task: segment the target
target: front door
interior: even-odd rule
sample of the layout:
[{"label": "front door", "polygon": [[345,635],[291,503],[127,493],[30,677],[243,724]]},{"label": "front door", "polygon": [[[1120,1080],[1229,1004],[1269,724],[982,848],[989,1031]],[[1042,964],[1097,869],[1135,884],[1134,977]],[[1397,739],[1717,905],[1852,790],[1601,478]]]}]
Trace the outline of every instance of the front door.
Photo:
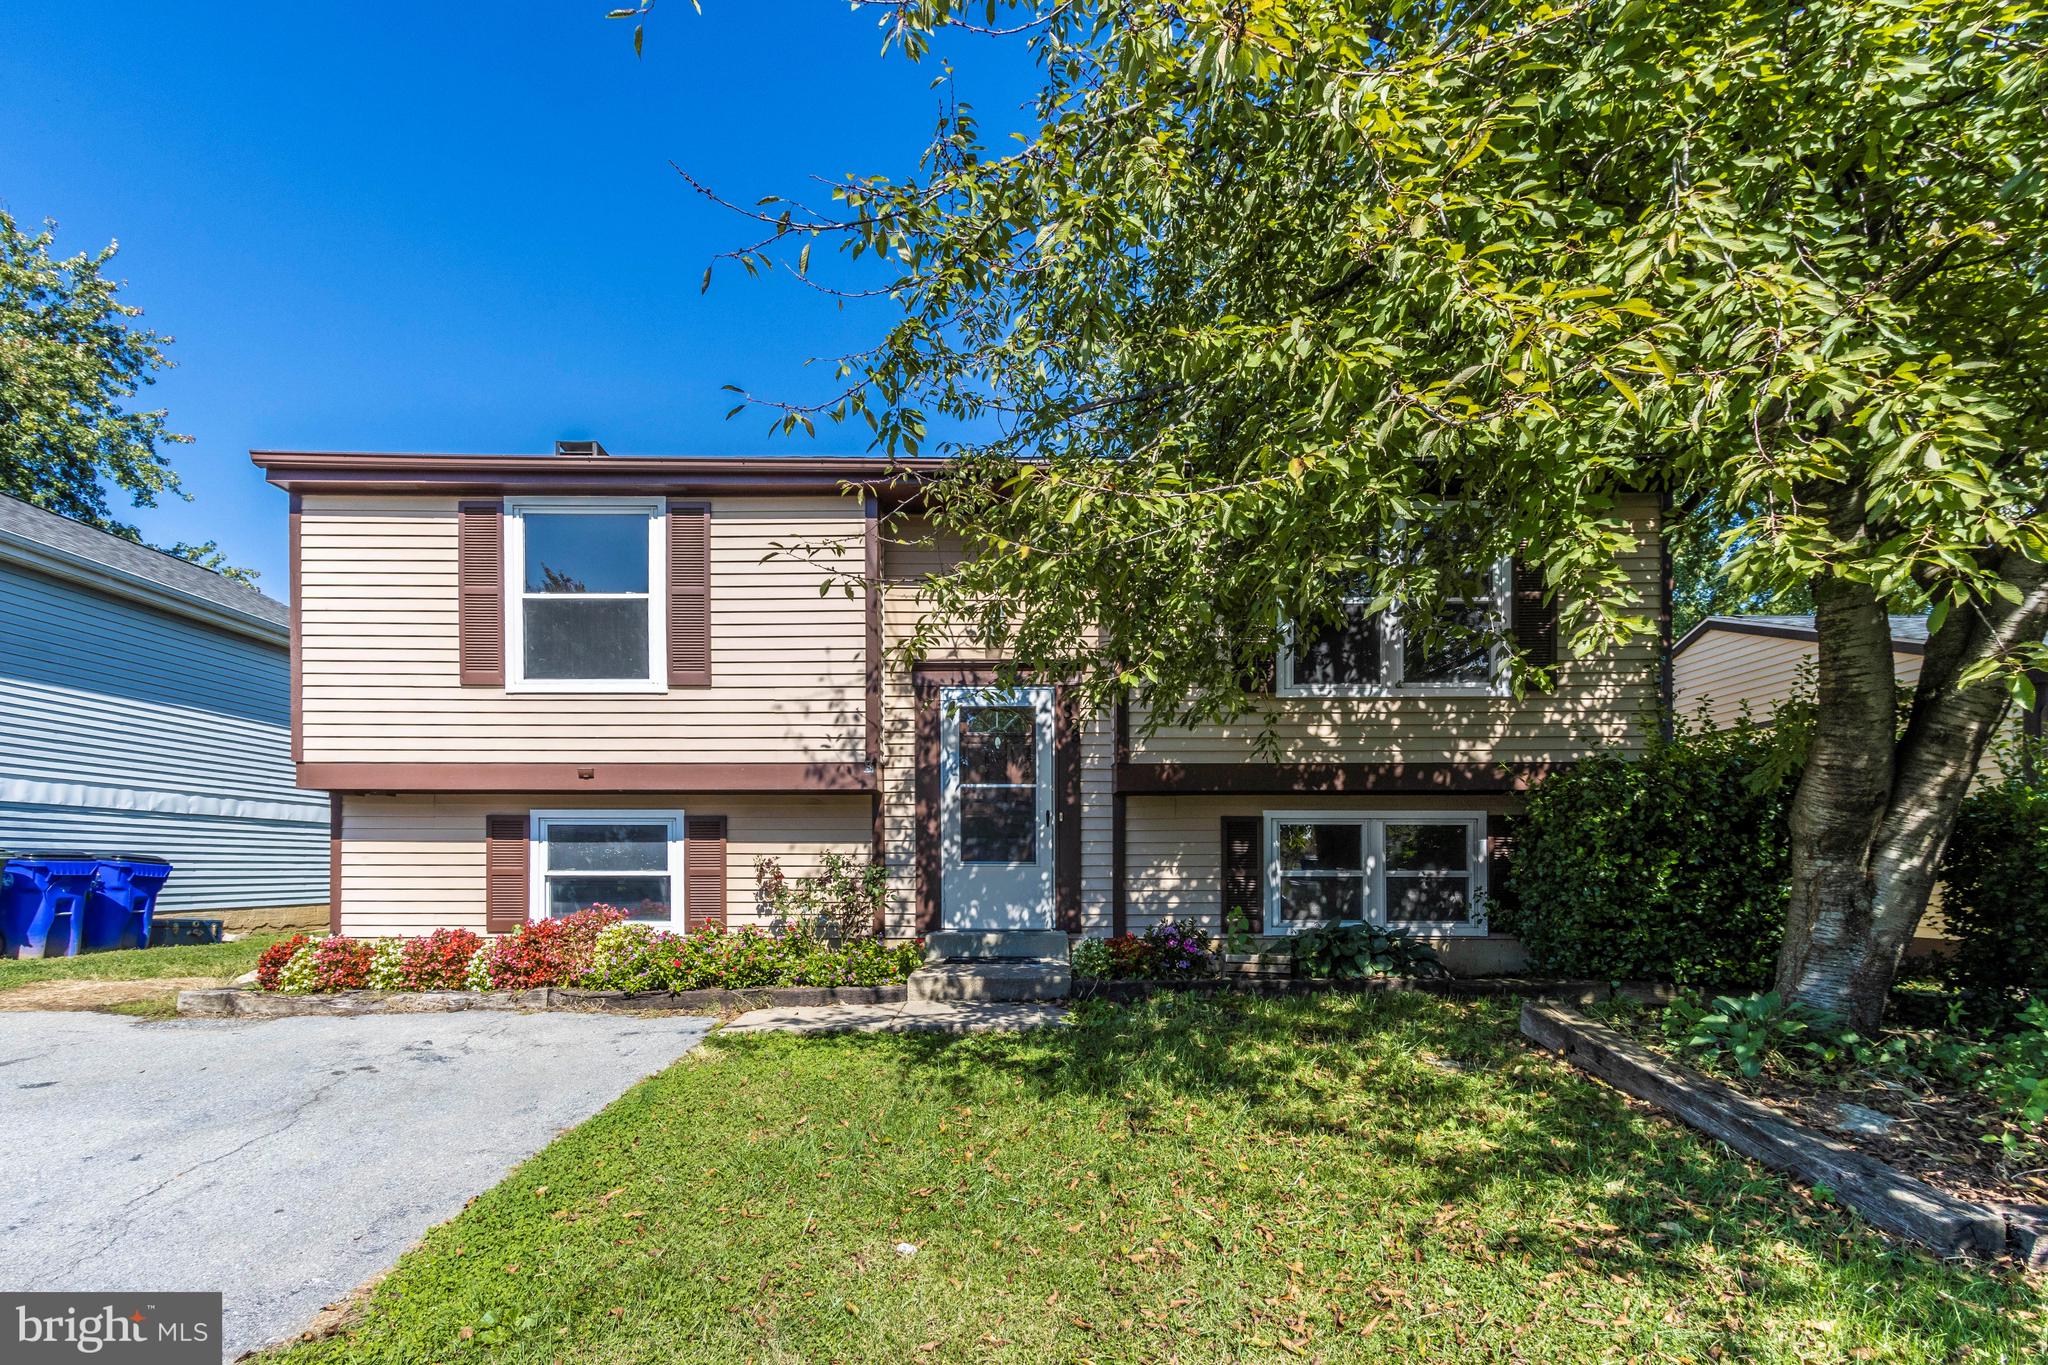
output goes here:
[{"label": "front door", "polygon": [[984,930],[1051,929],[1054,925],[1055,848],[1053,792],[1054,716],[1052,687],[1005,689],[951,687],[940,694],[941,923],[945,929]]}]

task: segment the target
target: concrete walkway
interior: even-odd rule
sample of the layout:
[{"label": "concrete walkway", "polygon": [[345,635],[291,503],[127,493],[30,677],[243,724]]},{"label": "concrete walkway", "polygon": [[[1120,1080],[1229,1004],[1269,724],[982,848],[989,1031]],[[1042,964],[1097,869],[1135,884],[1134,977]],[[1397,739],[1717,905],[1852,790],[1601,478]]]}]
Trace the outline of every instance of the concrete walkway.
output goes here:
[{"label": "concrete walkway", "polygon": [[1066,1006],[1042,1003],[965,1003],[909,1001],[882,1005],[840,1005],[760,1009],[743,1014],[727,1024],[721,1033],[791,1032],[796,1033],[867,1032],[919,1032],[960,1033],[1021,1030],[1059,1023],[1066,1017]]},{"label": "concrete walkway", "polygon": [[323,1308],[387,1267],[412,1243],[553,1138],[694,1047],[715,1021],[705,1018],[493,1013],[151,1023],[92,1013],[12,1013],[0,1022],[0,1286],[11,1291],[222,1291],[225,1359],[296,1334]]}]

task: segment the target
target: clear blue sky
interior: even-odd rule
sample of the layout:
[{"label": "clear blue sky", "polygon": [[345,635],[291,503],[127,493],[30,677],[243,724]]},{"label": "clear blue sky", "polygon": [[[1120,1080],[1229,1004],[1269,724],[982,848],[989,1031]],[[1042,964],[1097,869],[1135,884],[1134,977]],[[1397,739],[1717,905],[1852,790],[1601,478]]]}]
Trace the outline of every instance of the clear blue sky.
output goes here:
[{"label": "clear blue sky", "polygon": [[[937,114],[936,65],[880,56],[875,17],[831,0],[734,0],[665,0],[649,21],[645,59],[634,59],[629,24],[605,20],[606,0],[464,4],[314,3],[260,6],[116,0],[97,6],[11,0],[0,53],[0,202],[25,223],[57,219],[62,254],[121,241],[115,270],[152,327],[174,336],[176,367],[142,396],[196,442],[170,451],[193,499],[131,514],[152,541],[215,539],[274,596],[286,595],[285,501],[246,460],[249,448],[542,452],[558,437],[597,437],[617,454],[859,452],[866,429],[821,429],[819,439],[769,437],[764,414],[726,421],[728,381],[786,398],[816,397],[830,377],[801,363],[871,342],[888,315],[839,309],[788,280],[750,281],[730,267],[700,296],[701,273],[715,252],[745,243],[748,226],[693,195],[668,165],[672,159],[744,203],[770,192],[811,194],[810,175],[909,173]],[[1033,76],[1021,47],[971,39],[946,48],[989,136],[1025,126]]]}]

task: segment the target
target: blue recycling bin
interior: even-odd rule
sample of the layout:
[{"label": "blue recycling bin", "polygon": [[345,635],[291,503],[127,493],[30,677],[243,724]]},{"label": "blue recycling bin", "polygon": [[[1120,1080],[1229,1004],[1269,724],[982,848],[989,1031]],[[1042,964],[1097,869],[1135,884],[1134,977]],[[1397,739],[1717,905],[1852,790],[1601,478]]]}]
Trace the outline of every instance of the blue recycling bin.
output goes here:
[{"label": "blue recycling bin", "polygon": [[98,859],[85,904],[79,950],[87,952],[149,947],[155,903],[173,868],[166,860],[145,855],[101,854]]},{"label": "blue recycling bin", "polygon": [[90,855],[70,853],[39,854],[8,854],[0,873],[0,955],[13,958],[36,958],[74,955],[79,952],[87,902],[98,861]]}]

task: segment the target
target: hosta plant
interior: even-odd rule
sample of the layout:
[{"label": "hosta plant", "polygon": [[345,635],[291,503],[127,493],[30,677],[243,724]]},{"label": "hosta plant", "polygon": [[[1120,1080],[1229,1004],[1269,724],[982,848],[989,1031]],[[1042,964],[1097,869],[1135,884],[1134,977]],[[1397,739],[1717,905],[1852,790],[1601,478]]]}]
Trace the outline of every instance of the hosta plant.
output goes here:
[{"label": "hosta plant", "polygon": [[1432,947],[1400,931],[1369,924],[1324,925],[1304,930],[1293,938],[1291,948],[1294,975],[1311,979],[1354,980],[1377,976],[1440,978],[1450,975]]},{"label": "hosta plant", "polygon": [[1680,999],[1667,1008],[1664,1024],[1668,1035],[1695,1058],[1709,1065],[1732,1067],[1746,1077],[1755,1078],[1773,1061],[1794,1060],[1800,1054],[1811,1054],[1816,1044],[1825,1044],[1838,1036],[1827,1018],[1796,1004],[1788,1004],[1778,992],[1772,991],[1746,996],[1719,996],[1703,1007]]}]

